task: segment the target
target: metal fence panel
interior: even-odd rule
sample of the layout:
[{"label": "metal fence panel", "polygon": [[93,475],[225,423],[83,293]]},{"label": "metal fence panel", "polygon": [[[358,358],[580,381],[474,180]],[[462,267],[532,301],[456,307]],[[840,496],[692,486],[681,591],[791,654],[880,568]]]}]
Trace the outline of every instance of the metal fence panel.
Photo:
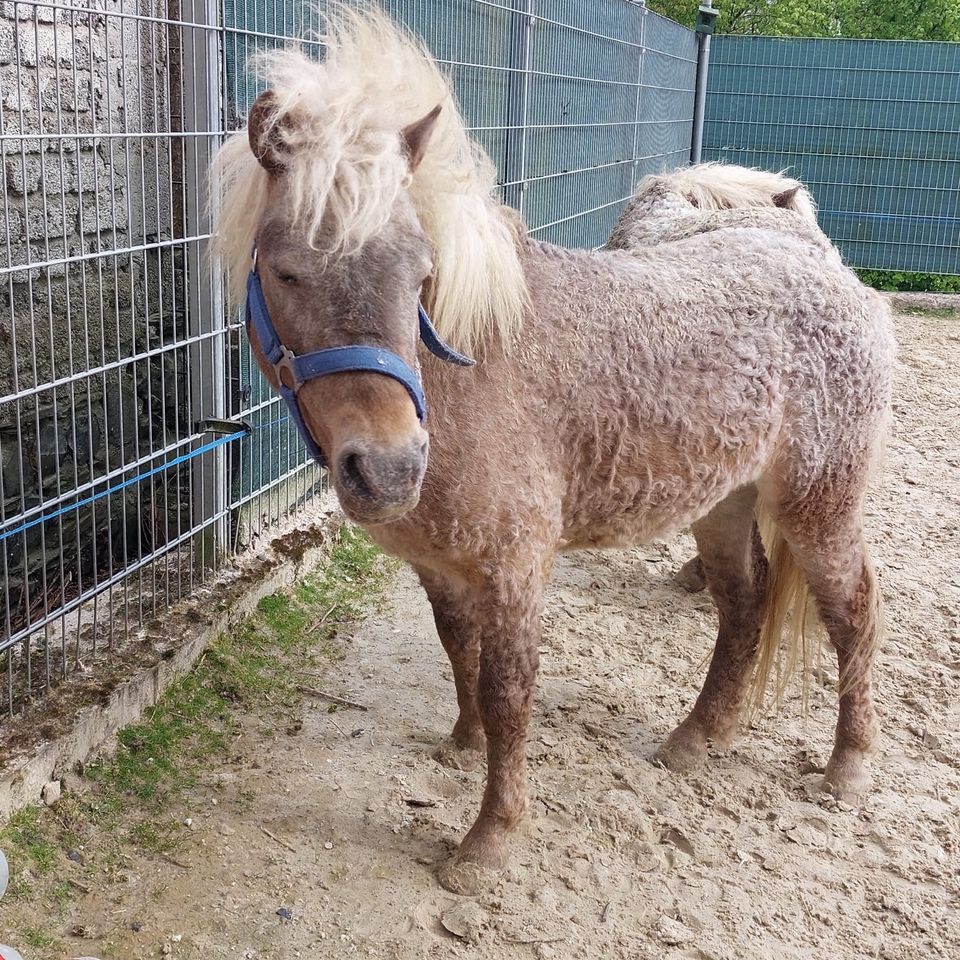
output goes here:
[{"label": "metal fence panel", "polygon": [[[318,27],[314,6],[304,0],[97,0],[10,0],[0,5],[0,213],[7,233],[0,243],[0,666],[3,671],[0,711],[14,713],[78,669],[92,670],[168,605],[191,593],[223,559],[311,496],[322,482],[283,406],[256,369],[238,316],[225,316],[221,285],[203,266],[210,227],[204,209],[203,182],[209,160],[225,134],[240,127],[263,82],[249,63],[253,54],[305,36]],[[465,117],[498,166],[504,197],[522,210],[535,236],[570,245],[599,246],[641,175],[687,162],[692,113],[695,47],[694,34],[628,0],[387,0],[386,9],[424,37],[453,78]],[[252,430],[223,436],[208,430],[211,417],[246,422]],[[322,56],[321,45],[307,38],[306,48]]]},{"label": "metal fence panel", "polygon": [[218,130],[193,127],[195,69],[216,27],[181,19],[163,0],[106,3],[94,10],[83,4],[13,0],[0,7],[0,214],[6,227],[0,254],[0,569],[3,585],[1,650],[4,679],[0,708],[11,711],[102,654],[168,603],[190,593],[202,571],[217,563],[207,532],[224,518],[210,490],[214,490],[219,444],[196,431],[209,399],[192,373],[200,361],[210,369],[206,382],[215,383],[215,358],[223,355],[222,332],[204,319],[219,309],[199,272],[198,248],[207,228],[192,200]]},{"label": "metal fence panel", "polygon": [[692,32],[641,8],[615,0],[586,4],[570,1],[542,6],[550,15],[531,19],[525,36],[523,65],[526,87],[522,125],[524,153],[522,163],[508,167],[506,184],[519,190],[518,205],[534,235],[543,240],[569,246],[599,246],[605,242],[623,204],[642,175],[687,163],[689,154],[695,69],[695,39]]},{"label": "metal fence panel", "polygon": [[[294,509],[315,493],[323,481],[319,468],[311,460],[281,398],[273,390],[257,368],[242,322],[242,316],[230,317],[227,368],[228,383],[227,400],[231,419],[244,421],[254,429],[231,445],[230,505],[232,522],[231,549],[236,549],[249,543],[265,526]],[[244,127],[252,103],[265,86],[255,67],[255,56],[297,40],[309,54],[321,55],[321,46],[314,38],[320,24],[316,6],[299,0],[219,0],[221,7],[223,65],[222,130],[226,135]]]},{"label": "metal fence panel", "polygon": [[819,205],[821,225],[852,265],[864,268],[960,275],[960,43],[718,36],[713,39],[704,132],[704,157],[770,169],[788,169],[810,187]]}]

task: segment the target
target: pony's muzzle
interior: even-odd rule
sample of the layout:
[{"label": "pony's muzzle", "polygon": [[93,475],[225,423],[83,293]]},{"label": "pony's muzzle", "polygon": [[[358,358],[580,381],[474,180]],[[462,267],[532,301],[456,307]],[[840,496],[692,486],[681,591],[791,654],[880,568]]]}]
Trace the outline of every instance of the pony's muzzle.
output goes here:
[{"label": "pony's muzzle", "polygon": [[362,520],[387,519],[413,508],[419,500],[420,487],[427,464],[429,442],[425,434],[421,434],[400,450],[388,450],[360,439],[345,443],[338,454],[335,478],[347,513],[363,514],[355,518]]}]

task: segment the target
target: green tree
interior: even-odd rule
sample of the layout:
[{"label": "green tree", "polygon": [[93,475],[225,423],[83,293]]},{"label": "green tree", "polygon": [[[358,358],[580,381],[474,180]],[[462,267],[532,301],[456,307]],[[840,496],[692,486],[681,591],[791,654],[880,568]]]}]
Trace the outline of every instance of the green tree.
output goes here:
[{"label": "green tree", "polygon": [[[960,0],[889,0],[881,4],[873,0],[713,0],[720,13],[717,26],[718,33],[784,36],[808,36],[924,40],[960,40]],[[699,0],[648,0],[649,8],[689,26],[694,26]]]},{"label": "green tree", "polygon": [[890,0],[886,3],[876,3],[871,0],[838,0],[841,36],[884,39],[928,40],[960,41],[960,0]]}]

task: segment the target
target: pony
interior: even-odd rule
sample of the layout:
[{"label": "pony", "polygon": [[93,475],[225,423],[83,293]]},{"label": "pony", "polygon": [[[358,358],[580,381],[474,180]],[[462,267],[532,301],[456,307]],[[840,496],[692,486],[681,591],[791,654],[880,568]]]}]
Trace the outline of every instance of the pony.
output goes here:
[{"label": "pony", "polygon": [[[722,163],[707,162],[664,173],[649,175],[643,178],[612,229],[606,248],[626,250],[685,238],[694,234],[737,226],[788,230],[821,245],[829,242],[817,224],[816,206],[811,194],[800,181],[778,173]],[[705,590],[706,578],[701,557],[695,556],[682,566],[675,581],[690,593]]]},{"label": "pony", "polygon": [[790,230],[816,243],[821,243],[827,239],[817,225],[816,206],[810,193],[801,182],[784,175],[735,165],[708,162],[659,174],[648,175],[642,179],[611,232],[606,248],[628,250],[657,243],[686,238],[694,233],[740,226]]},{"label": "pony", "polygon": [[[437,876],[447,889],[468,895],[485,887],[507,863],[510,838],[527,806],[525,743],[534,698],[545,584],[557,551],[638,544],[691,525],[720,621],[713,657],[697,702],[658,751],[657,760],[677,772],[694,768],[735,735],[742,708],[763,680],[800,583],[810,591],[839,659],[839,720],[823,785],[840,796],[859,796],[868,785],[867,757],[877,732],[870,673],[880,633],[880,596],[862,528],[866,483],[890,415],[893,343],[887,306],[849,271],[831,249],[786,230],[726,227],[629,252],[562,249],[531,237],[516,213],[499,203],[493,164],[469,136],[449,83],[424,45],[377,9],[331,6],[324,29],[324,61],[313,62],[294,49],[267,53],[259,64],[269,85],[250,110],[247,128],[225,142],[211,171],[218,217],[214,247],[237,305],[247,296],[253,352],[264,374],[296,410],[305,435],[323,458],[343,510],[385,550],[411,563],[423,585],[454,674],[459,714],[439,758],[465,768],[486,759],[486,784],[477,818]],[[312,358],[346,357],[361,348],[385,366],[314,370]],[[450,347],[475,359],[473,366],[447,364],[423,330],[427,314]],[[765,549],[756,521],[761,510],[771,518],[779,540]]]}]

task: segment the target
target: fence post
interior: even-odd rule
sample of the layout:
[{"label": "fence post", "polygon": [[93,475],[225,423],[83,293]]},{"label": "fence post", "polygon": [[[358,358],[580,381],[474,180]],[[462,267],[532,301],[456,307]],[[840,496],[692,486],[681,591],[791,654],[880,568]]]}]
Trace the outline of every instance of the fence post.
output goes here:
[{"label": "fence post", "polygon": [[701,160],[706,89],[707,85],[711,37],[719,11],[711,6],[711,0],[699,7],[696,24],[698,50],[693,122],[690,159],[692,164],[698,164]]},{"label": "fence post", "polygon": [[526,168],[526,157],[527,115],[529,99],[529,77],[532,27],[535,20],[534,0],[513,0],[513,10],[511,28],[511,76],[507,110],[507,129],[504,171],[504,200],[523,215]]},{"label": "fence post", "polygon": [[[219,271],[206,271],[202,255],[212,226],[204,202],[204,188],[208,167],[219,142],[223,116],[220,50],[220,0],[183,0],[183,19],[198,26],[183,26],[183,78],[185,131],[191,135],[184,138],[184,204],[188,242],[185,252],[185,276],[188,332],[195,340],[189,352],[192,431],[204,420],[227,417],[225,301]],[[202,568],[214,566],[229,543],[226,448],[221,447],[194,460],[192,483],[192,525],[207,524],[196,540],[196,561]]]},{"label": "fence post", "polygon": [[640,162],[639,153],[639,138],[644,72],[647,51],[646,44],[646,24],[649,11],[645,2],[638,5],[638,14],[640,18],[640,40],[638,52],[638,62],[633,134],[631,181],[631,190],[635,190],[638,184],[637,171]]}]

